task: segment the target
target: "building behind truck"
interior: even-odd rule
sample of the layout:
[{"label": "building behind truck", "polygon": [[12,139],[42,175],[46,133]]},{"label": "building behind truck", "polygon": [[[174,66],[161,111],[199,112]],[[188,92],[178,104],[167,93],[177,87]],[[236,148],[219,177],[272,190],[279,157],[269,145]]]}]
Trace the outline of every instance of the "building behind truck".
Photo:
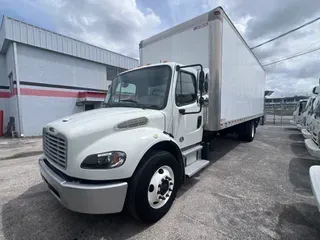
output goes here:
[{"label": "building behind truck", "polygon": [[76,212],[101,214],[120,212],[125,206],[133,217],[145,222],[155,222],[164,216],[170,208],[175,198],[178,189],[187,177],[191,177],[209,164],[208,151],[216,135],[228,132],[237,133],[241,140],[253,141],[260,118],[264,116],[265,71],[221,7],[209,12],[145,40],[140,43],[140,51],[141,67],[123,72],[114,79],[107,97],[108,101],[107,107],[66,117],[47,124],[43,129],[44,153],[39,160],[40,171],[43,178],[54,197],[65,207]]},{"label": "building behind truck", "polygon": [[125,70],[138,66],[138,60],[94,46],[78,40],[65,36],[4,16],[2,20],[0,31],[0,114],[3,118],[1,129],[10,135],[15,132],[20,136],[36,136],[42,134],[42,126],[49,122],[61,117],[99,107],[104,100],[108,86],[116,75]]}]

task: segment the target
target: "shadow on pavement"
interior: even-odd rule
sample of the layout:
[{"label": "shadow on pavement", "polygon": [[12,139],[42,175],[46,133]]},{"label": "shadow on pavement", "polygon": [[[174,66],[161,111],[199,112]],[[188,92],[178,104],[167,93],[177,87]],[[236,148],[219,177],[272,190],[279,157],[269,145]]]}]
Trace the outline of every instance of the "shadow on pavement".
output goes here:
[{"label": "shadow on pavement", "polygon": [[46,189],[45,183],[41,183],[30,188],[21,195],[14,199],[3,205],[2,212],[2,218],[3,232],[6,239],[68,239],[72,240],[89,239],[126,239],[134,236],[149,226],[138,222],[133,219],[127,214],[123,213],[110,215],[91,215],[76,213],[63,208]]},{"label": "shadow on pavement", "polygon": [[312,196],[312,191],[309,174],[309,168],[314,165],[320,165],[320,161],[315,160],[311,158],[292,158],[292,159],[289,164],[289,179],[291,183],[295,188],[294,191],[300,194],[308,196]]},{"label": "shadow on pavement", "polygon": [[296,132],[299,133],[297,132],[301,133],[301,129],[300,131],[297,127],[293,126],[294,127],[287,127],[282,129],[285,131],[291,131]]},{"label": "shadow on pavement", "polygon": [[290,140],[297,141],[304,141],[304,139],[305,139],[301,133],[293,133],[295,134],[290,134],[289,137]]},{"label": "shadow on pavement", "polygon": [[214,140],[213,141],[213,150],[208,152],[208,159],[210,160],[210,164],[194,176],[191,178],[187,178],[185,183],[182,185],[177,194],[177,198],[179,198],[182,196],[192,188],[200,181],[200,177],[203,171],[204,171],[210,166],[216,162],[227,154],[240,144],[243,143],[234,135],[230,134],[224,137],[218,137]]},{"label": "shadow on pavement", "polygon": [[232,135],[230,134],[225,137],[218,137],[214,140],[213,151],[211,151],[208,155],[208,157],[210,161],[210,165],[215,163],[217,161],[223,157],[235,148],[240,144],[249,144],[246,142],[240,141],[236,135]]},{"label": "shadow on pavement", "polygon": [[310,158],[311,158],[310,154],[309,155],[308,151],[305,146],[304,142],[292,142],[290,145],[290,147],[295,156],[303,158],[308,157],[310,156]]},{"label": "shadow on pavement", "polygon": [[[278,219],[276,230],[282,239],[320,239],[320,214],[316,206],[311,205],[304,203],[296,203],[292,204],[281,204],[276,207],[280,213]],[[292,229],[296,229],[293,232]]]},{"label": "shadow on pavement", "polygon": [[179,198],[182,196],[192,188],[200,181],[200,177],[203,172],[204,171],[210,166],[216,162],[227,154],[240,144],[245,142],[241,142],[236,135],[228,134],[230,135],[228,135],[224,137],[218,137],[214,140],[213,141],[213,150],[208,152],[208,158],[210,161],[209,165],[202,170],[194,176],[191,178],[187,178],[185,183],[182,185],[177,194],[177,198]]}]

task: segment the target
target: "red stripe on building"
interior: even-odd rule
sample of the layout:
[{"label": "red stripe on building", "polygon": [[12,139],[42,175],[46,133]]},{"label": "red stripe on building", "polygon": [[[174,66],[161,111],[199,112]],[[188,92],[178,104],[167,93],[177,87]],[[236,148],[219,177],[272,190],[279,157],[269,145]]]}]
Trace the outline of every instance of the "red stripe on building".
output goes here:
[{"label": "red stripe on building", "polygon": [[0,98],[10,98],[12,94],[9,92],[0,92]]},{"label": "red stripe on building", "polygon": [[12,93],[10,92],[0,92],[0,98],[10,98],[15,95],[17,94],[17,90],[15,87]]},{"label": "red stripe on building", "polygon": [[[22,88],[20,89],[20,93],[21,95],[30,96],[36,96],[51,97],[55,97],[76,98],[99,98],[104,99],[106,95],[106,93],[92,92],[82,92],[64,91],[54,90],[40,89]],[[16,88],[13,93],[7,92],[0,92],[0,98],[10,98],[18,93]]]},{"label": "red stripe on building", "polygon": [[48,90],[35,89],[27,88],[22,88],[20,89],[20,93],[21,95],[32,96],[37,96],[56,97],[61,97],[74,98],[78,98],[79,92],[66,91]]}]

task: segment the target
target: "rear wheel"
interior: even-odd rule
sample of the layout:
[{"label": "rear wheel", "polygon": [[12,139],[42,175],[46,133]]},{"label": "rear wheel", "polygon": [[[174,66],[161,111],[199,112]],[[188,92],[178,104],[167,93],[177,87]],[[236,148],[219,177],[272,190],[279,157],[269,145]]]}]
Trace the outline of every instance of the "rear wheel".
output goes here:
[{"label": "rear wheel", "polygon": [[256,131],[256,127],[254,121],[252,121],[244,123],[243,129],[239,135],[240,139],[246,141],[250,142],[253,141],[253,140],[255,136]]},{"label": "rear wheel", "polygon": [[169,210],[176,196],[178,183],[180,176],[179,164],[173,155],[168,152],[162,151],[152,151],[143,159],[143,163],[134,175],[129,185],[127,201],[126,204],[131,215],[144,222],[148,222],[150,223],[155,222],[162,218]]}]

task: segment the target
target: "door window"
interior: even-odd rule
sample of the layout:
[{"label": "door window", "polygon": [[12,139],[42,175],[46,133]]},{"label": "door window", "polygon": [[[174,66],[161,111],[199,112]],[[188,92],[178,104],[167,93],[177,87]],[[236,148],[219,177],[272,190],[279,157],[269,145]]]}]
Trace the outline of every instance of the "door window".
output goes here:
[{"label": "door window", "polygon": [[178,78],[175,95],[176,105],[179,106],[187,105],[192,103],[196,101],[197,94],[196,87],[196,80],[194,75],[193,74],[181,71],[178,77]]}]

